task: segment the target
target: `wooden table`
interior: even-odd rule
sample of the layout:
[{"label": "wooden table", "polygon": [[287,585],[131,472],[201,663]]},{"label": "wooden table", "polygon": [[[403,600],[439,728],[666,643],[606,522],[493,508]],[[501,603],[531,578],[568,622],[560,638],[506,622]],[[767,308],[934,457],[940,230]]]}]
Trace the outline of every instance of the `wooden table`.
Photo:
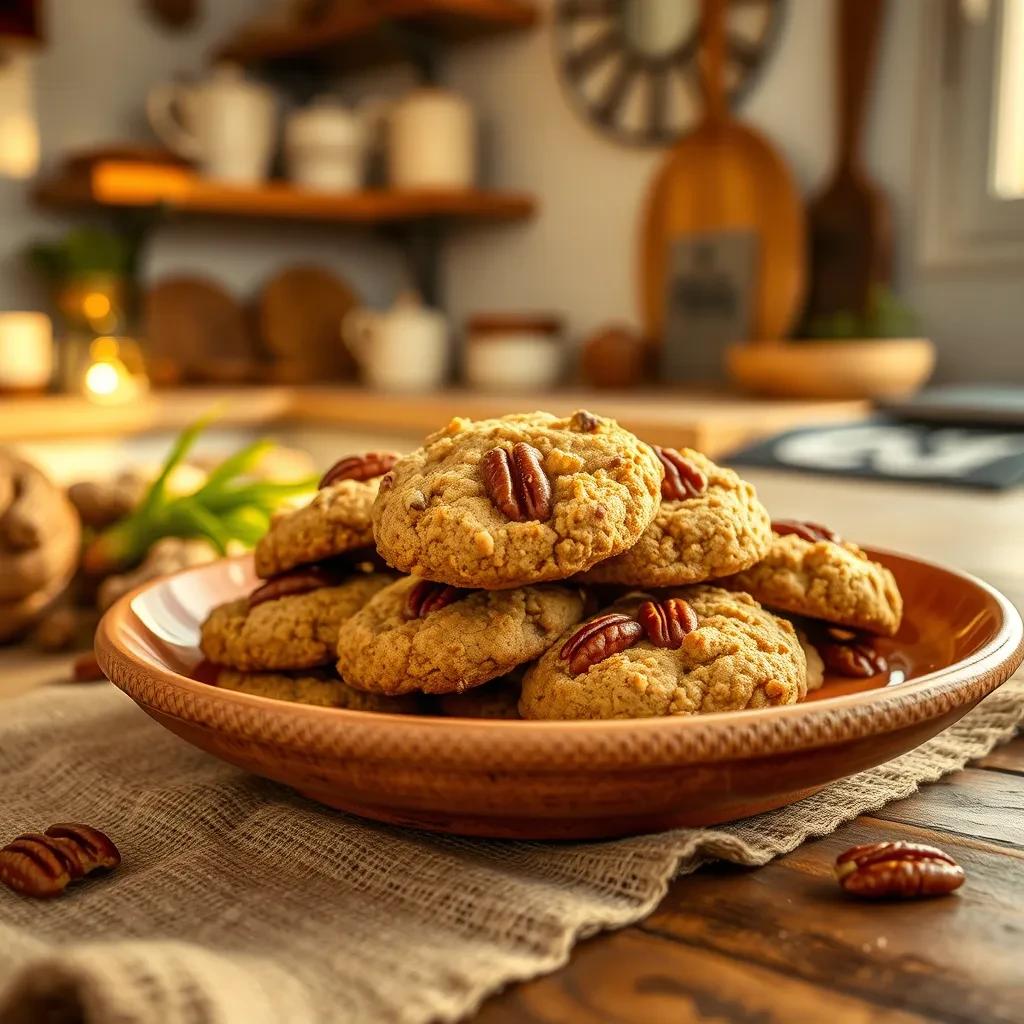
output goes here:
[{"label": "wooden table", "polygon": [[[674,882],[658,910],[640,925],[586,940],[574,949],[568,966],[549,976],[513,987],[488,1001],[473,1019],[476,1024],[682,1024],[689,1021],[735,1022],[739,1024],[946,1021],[974,1024],[1024,1021],[1024,736],[906,800],[888,806],[757,870],[715,864]],[[983,575],[1024,606],[1024,560],[1020,556],[1020,524],[1024,519],[1024,493],[995,495],[757,472],[750,475],[774,514],[823,520],[848,536],[946,562]],[[956,896],[922,903],[867,906],[844,898],[830,877],[834,856],[851,845],[885,839],[928,842],[949,850],[966,868],[969,881]],[[0,697],[59,676],[63,662],[42,663],[23,653],[9,652],[0,657]]]}]

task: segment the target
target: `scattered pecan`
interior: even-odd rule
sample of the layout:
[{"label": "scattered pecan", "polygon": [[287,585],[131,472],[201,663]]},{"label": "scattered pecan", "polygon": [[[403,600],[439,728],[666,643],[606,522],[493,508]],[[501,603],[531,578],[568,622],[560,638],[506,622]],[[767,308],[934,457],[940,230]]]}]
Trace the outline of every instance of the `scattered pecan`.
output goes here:
[{"label": "scattered pecan", "polygon": [[106,677],[96,658],[95,654],[90,651],[77,656],[72,665],[71,681],[83,683],[104,681]]},{"label": "scattered pecan", "polygon": [[465,590],[441,583],[427,580],[420,580],[412,587],[407,596],[405,608],[405,617],[409,619],[423,618],[430,613],[441,609],[460,599],[466,594]]},{"label": "scattered pecan", "polygon": [[485,490],[495,507],[513,521],[518,522],[533,520],[545,521],[550,517],[552,508],[550,483],[541,465],[541,453],[531,445],[521,442],[513,446],[511,453],[497,446],[484,455],[482,471]]},{"label": "scattered pecan", "polygon": [[300,567],[274,576],[258,587],[249,596],[247,606],[251,609],[262,603],[290,596],[307,593],[318,589],[338,585],[351,570],[351,564],[347,559],[337,562],[314,564]]},{"label": "scattered pecan", "polygon": [[654,445],[652,448],[664,467],[664,476],[661,489],[662,497],[667,500],[684,500],[698,496],[706,491],[708,486],[707,478],[699,468],[674,449]]},{"label": "scattered pecan", "polygon": [[640,623],[622,613],[607,613],[586,623],[571,636],[560,651],[560,657],[569,662],[570,671],[575,675],[581,674],[599,662],[634,645],[643,635],[644,630]]},{"label": "scattered pecan", "polygon": [[570,420],[569,429],[578,432],[593,433],[600,427],[600,420],[598,417],[586,410],[576,410]]},{"label": "scattered pecan", "polygon": [[773,532],[778,535],[794,534],[808,542],[825,541],[840,543],[841,537],[824,525],[818,523],[788,519],[772,520],[771,527]]},{"label": "scattered pecan", "polygon": [[868,642],[854,640],[848,641],[840,641],[818,644],[818,650],[826,669],[830,672],[853,678],[868,678],[888,671],[888,660]]},{"label": "scattered pecan", "polygon": [[835,877],[844,891],[867,899],[900,898],[906,899],[948,894],[961,886],[966,878],[963,869],[953,858],[940,849],[928,845],[900,842],[882,842],[853,847],[839,856],[835,864]]},{"label": "scattered pecan", "polygon": [[111,870],[120,864],[120,855],[114,843],[102,832],[83,824],[54,824],[44,833],[27,833],[17,837],[0,851],[0,880],[15,892],[33,897],[46,898],[60,895],[69,883],[98,870]]},{"label": "scattered pecan", "polygon": [[398,453],[388,452],[369,452],[362,455],[353,455],[340,459],[324,475],[317,486],[323,488],[344,480],[365,481],[384,475],[392,469],[399,457]]},{"label": "scattered pecan", "polygon": [[685,600],[678,598],[670,598],[660,602],[647,601],[640,605],[638,612],[638,618],[650,642],[658,648],[679,649],[686,634],[694,630],[699,622],[693,609]]}]

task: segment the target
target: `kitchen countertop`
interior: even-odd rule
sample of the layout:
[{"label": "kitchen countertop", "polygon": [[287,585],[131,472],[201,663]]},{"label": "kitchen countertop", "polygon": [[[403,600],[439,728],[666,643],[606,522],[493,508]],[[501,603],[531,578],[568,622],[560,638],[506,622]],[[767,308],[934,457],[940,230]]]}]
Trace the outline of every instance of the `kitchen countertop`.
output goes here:
[{"label": "kitchen countertop", "polygon": [[[1020,736],[969,767],[799,849],[757,870],[712,864],[673,883],[658,910],[639,925],[586,940],[575,948],[568,966],[544,978],[514,986],[489,1000],[472,1020],[481,1024],[582,1024],[714,1021],[901,1022],[937,1020],[976,1024],[1021,1021],[1021,962],[1024,953],[1019,904],[1024,885],[1024,739]],[[821,520],[857,540],[904,550],[979,573],[1024,607],[1024,564],[1020,560],[1019,524],[1024,518],[1024,490],[998,495],[901,485],[834,480],[761,471],[750,475],[773,514]],[[835,901],[830,867],[837,854],[852,845],[882,840],[925,842],[943,847],[968,866],[968,882],[955,897],[923,903],[875,905]],[[21,648],[0,654],[0,697],[62,677],[68,659],[41,659]]]}]

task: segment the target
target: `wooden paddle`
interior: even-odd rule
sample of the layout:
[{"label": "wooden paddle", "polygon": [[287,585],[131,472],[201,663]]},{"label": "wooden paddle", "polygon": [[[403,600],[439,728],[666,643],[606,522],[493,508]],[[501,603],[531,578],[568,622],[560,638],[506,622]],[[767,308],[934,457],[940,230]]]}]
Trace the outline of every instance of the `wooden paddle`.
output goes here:
[{"label": "wooden paddle", "polygon": [[804,330],[813,333],[816,319],[842,312],[862,314],[867,310],[873,285],[888,283],[891,273],[891,225],[886,197],[866,173],[861,155],[862,139],[869,89],[885,7],[885,0],[841,0],[836,34],[838,154],[832,177],[825,189],[809,206],[809,227],[811,258],[811,281]]},{"label": "wooden paddle", "polygon": [[704,0],[701,33],[701,89],[706,111],[696,129],[673,147],[650,188],[642,221],[640,287],[642,314],[648,336],[659,343],[664,336],[668,278],[674,242],[686,236],[731,232],[750,232],[756,241],[756,293],[752,307],[751,338],[757,342],[777,339],[789,333],[804,301],[806,238],[803,211],[796,185],[785,162],[762,134],[734,119],[728,108],[725,86],[725,0]]}]

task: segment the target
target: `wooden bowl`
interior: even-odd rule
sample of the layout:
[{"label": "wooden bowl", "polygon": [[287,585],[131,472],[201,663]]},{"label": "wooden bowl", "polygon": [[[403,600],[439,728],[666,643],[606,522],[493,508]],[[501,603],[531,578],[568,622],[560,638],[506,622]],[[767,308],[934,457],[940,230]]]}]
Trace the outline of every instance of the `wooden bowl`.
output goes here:
[{"label": "wooden bowl", "polygon": [[953,723],[1012,674],[1024,656],[1021,618],[1006,598],[973,577],[900,555],[874,552],[897,576],[908,610],[896,640],[878,642],[893,668],[889,683],[829,679],[814,700],[795,706],[687,717],[600,722],[535,722],[403,716],[307,706],[225,690],[189,677],[202,658],[196,646],[198,626],[211,606],[247,592],[255,583],[249,558],[219,561],[155,581],[122,598],[103,618],[97,634],[96,656],[108,677],[158,722],[191,743],[237,766],[285,784],[324,804],[386,822],[466,835],[525,838],[581,838],[619,836],[736,819],[790,803],[840,778],[877,765],[918,745]]},{"label": "wooden bowl", "polygon": [[744,390],[775,397],[815,399],[867,399],[904,397],[919,390],[930,377],[935,365],[935,346],[927,338],[802,341],[779,344],[752,344],[731,346],[726,353],[728,371],[733,382]]}]

